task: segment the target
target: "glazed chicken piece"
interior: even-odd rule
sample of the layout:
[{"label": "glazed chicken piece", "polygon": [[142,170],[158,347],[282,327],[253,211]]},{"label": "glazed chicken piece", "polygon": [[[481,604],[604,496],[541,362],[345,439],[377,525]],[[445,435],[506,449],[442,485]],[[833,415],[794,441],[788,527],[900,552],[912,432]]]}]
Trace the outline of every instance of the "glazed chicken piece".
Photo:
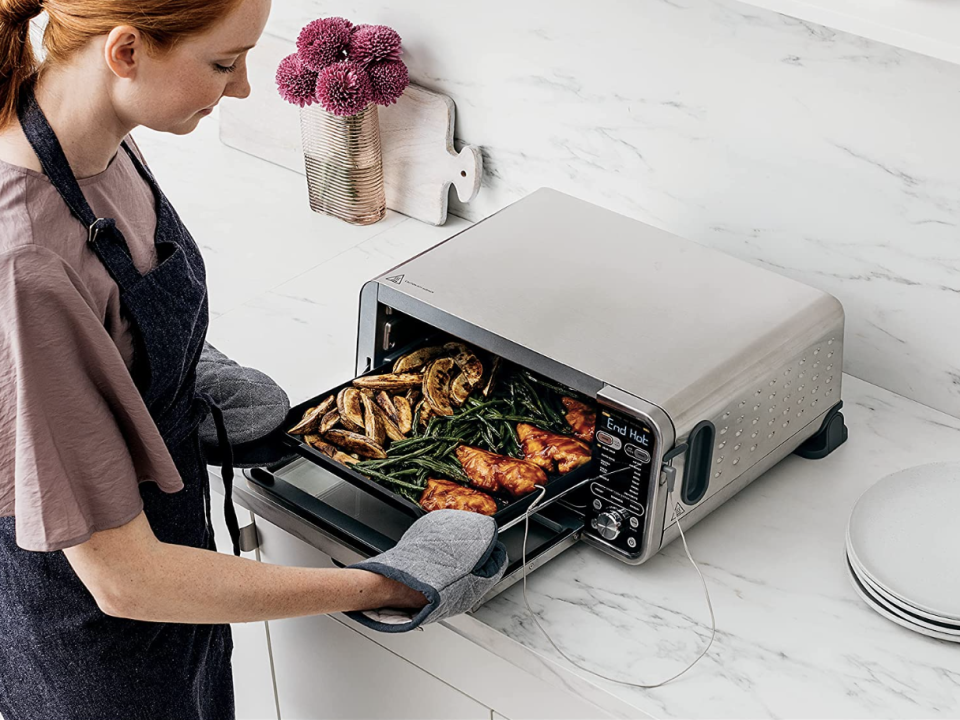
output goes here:
[{"label": "glazed chicken piece", "polygon": [[477,448],[461,445],[456,450],[456,454],[473,486],[489,492],[504,492],[516,498],[532,492],[537,484],[546,485],[547,478],[543,470],[536,465],[527,461],[493,453]]},{"label": "glazed chicken piece", "polygon": [[589,444],[593,441],[596,422],[596,409],[571,397],[562,397],[561,401],[566,411],[565,418],[573,430],[576,437]]},{"label": "glazed chicken piece", "polygon": [[452,509],[469,511],[485,515],[493,515],[497,510],[496,501],[486,493],[471,489],[454,482],[446,480],[428,478],[426,489],[420,499],[420,505],[428,512],[441,509]]},{"label": "glazed chicken piece", "polygon": [[591,457],[591,451],[587,444],[578,439],[553,433],[525,423],[520,423],[516,428],[526,460],[536,464],[547,472],[552,473],[559,469],[560,474],[565,474],[589,461]]}]

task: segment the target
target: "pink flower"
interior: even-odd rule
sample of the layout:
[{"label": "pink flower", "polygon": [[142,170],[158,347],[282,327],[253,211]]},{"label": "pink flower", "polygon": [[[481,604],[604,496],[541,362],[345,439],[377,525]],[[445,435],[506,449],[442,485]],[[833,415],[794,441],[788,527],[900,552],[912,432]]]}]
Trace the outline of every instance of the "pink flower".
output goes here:
[{"label": "pink flower", "polygon": [[378,62],[399,61],[401,53],[401,39],[398,33],[390,27],[379,25],[362,25],[355,28],[350,38],[347,53],[349,59],[362,65]]},{"label": "pink flower", "polygon": [[276,74],[276,83],[280,94],[286,101],[301,107],[312,105],[316,101],[317,73],[303,65],[297,54],[292,54],[283,59],[279,64]]},{"label": "pink flower", "polygon": [[371,99],[377,104],[386,106],[395,103],[409,83],[409,77],[406,65],[400,61],[389,61],[371,64],[367,67],[372,87]]},{"label": "pink flower", "polygon": [[371,82],[367,72],[356,63],[349,61],[341,61],[327,67],[320,71],[317,81],[316,97],[326,110],[336,115],[343,116],[353,115],[361,111],[370,102],[372,93]]},{"label": "pink flower", "polygon": [[318,71],[344,58],[351,35],[352,23],[344,18],[336,17],[317,19],[303,28],[297,40],[297,49],[303,63],[312,70]]}]

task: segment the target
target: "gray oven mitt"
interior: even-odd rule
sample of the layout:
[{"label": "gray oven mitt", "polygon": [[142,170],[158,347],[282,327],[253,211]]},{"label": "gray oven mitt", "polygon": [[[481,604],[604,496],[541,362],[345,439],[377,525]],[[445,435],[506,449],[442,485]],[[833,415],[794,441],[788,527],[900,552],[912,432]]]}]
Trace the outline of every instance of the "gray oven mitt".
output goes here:
[{"label": "gray oven mitt", "polygon": [[[233,449],[235,467],[256,467],[273,464],[292,457],[295,453],[281,442],[282,425],[290,408],[288,396],[269,376],[255,369],[240,365],[206,342],[197,367],[197,391],[208,393],[222,411],[228,438]],[[221,464],[216,428],[212,416],[208,414],[199,429],[202,448],[207,464]]]},{"label": "gray oven mitt", "polygon": [[374,572],[402,583],[426,595],[429,604],[417,612],[395,609],[349,612],[348,616],[366,626],[382,632],[404,632],[470,610],[501,578],[507,566],[507,551],[498,540],[498,526],[492,518],[466,511],[444,509],[432,512],[418,519],[406,532],[394,548],[350,567]]}]

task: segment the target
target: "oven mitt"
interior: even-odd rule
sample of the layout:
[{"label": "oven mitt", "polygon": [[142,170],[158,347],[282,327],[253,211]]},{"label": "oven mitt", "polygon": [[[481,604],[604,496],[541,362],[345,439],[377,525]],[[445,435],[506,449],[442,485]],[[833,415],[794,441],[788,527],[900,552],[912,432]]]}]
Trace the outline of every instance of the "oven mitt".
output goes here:
[{"label": "oven mitt", "polygon": [[[274,464],[293,457],[293,451],[282,443],[282,425],[290,408],[288,396],[269,376],[257,370],[240,365],[206,342],[197,367],[197,391],[208,394],[222,411],[224,423],[234,456],[233,463],[235,467],[257,467]],[[222,463],[216,429],[212,416],[208,414],[199,427],[202,450],[207,464],[218,465]]]},{"label": "oven mitt", "polygon": [[391,550],[351,566],[380,574],[422,592],[429,603],[419,611],[392,609],[349,612],[348,616],[366,626],[382,632],[403,632],[468,611],[501,579],[507,564],[506,548],[498,541],[498,526],[492,518],[467,511],[443,509],[432,512],[418,519]]}]

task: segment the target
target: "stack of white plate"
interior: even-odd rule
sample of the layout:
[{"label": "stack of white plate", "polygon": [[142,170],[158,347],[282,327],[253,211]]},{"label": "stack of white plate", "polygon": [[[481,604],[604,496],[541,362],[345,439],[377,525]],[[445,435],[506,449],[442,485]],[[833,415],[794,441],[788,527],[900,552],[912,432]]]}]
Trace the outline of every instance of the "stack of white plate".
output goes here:
[{"label": "stack of white plate", "polygon": [[915,467],[887,476],[867,491],[857,502],[847,527],[846,548],[848,568],[856,591],[869,606],[888,619],[904,627],[940,640],[960,642],[960,519],[960,463],[937,463]]}]

